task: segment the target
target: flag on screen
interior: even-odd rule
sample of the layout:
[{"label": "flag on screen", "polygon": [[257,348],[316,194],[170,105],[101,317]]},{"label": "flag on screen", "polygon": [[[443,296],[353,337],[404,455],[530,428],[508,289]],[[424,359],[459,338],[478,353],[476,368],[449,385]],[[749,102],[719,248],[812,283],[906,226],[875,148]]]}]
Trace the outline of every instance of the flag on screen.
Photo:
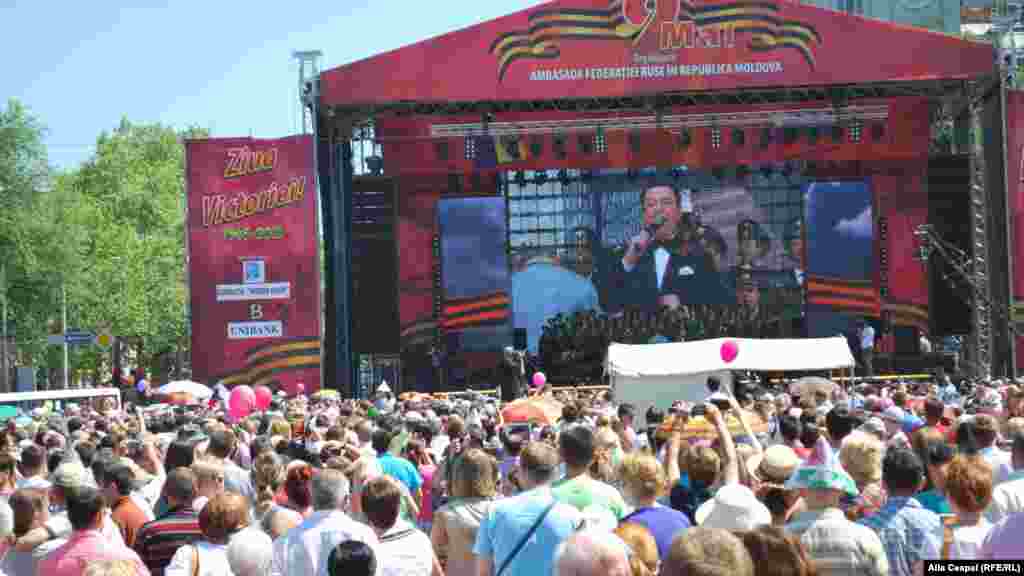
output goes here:
[{"label": "flag on screen", "polygon": [[497,163],[502,164],[527,160],[529,151],[527,142],[523,139],[516,136],[503,136],[498,139],[497,151]]}]

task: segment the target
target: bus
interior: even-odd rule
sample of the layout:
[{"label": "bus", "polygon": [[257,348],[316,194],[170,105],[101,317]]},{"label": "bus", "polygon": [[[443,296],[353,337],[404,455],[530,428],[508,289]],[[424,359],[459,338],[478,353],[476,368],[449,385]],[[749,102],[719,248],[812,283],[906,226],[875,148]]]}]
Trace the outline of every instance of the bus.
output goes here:
[{"label": "bus", "polygon": [[110,399],[113,403],[113,409],[121,411],[122,405],[121,389],[117,388],[97,388],[93,389],[77,389],[28,392],[0,393],[0,406],[13,406],[17,411],[17,415],[28,415],[32,409],[42,406],[47,402],[52,402],[54,409],[61,409],[68,404],[90,404],[98,409],[106,399]]}]

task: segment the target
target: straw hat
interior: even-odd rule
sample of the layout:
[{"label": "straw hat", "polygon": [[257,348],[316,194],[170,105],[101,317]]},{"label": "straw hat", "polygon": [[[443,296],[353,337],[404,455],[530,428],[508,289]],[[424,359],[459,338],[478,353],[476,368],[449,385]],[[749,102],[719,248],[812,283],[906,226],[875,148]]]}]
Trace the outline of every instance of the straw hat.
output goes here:
[{"label": "straw hat", "polygon": [[784,485],[801,463],[801,459],[797,455],[793,449],[786,445],[778,444],[769,447],[760,454],[756,454],[746,461],[747,470],[752,477],[765,484]]}]

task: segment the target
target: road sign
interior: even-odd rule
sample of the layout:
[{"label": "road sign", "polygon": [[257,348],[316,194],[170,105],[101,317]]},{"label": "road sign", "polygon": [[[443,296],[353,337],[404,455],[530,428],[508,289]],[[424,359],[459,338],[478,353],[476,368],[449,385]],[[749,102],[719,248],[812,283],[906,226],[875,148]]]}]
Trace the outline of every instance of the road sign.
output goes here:
[{"label": "road sign", "polygon": [[64,333],[64,339],[67,344],[72,345],[82,345],[91,344],[95,341],[96,337],[94,333],[85,331],[76,330],[72,331],[68,331]]}]

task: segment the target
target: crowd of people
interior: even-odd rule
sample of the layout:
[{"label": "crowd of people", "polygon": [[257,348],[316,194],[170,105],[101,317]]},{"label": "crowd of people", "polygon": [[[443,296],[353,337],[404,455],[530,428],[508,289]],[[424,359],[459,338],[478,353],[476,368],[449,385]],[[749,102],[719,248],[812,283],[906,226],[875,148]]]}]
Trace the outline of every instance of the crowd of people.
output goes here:
[{"label": "crowd of people", "polygon": [[[786,390],[742,386],[692,407],[680,402],[664,412],[652,407],[641,416],[630,404],[616,404],[611,392],[539,391],[536,401],[562,404],[561,419],[543,426],[503,421],[500,403],[477,393],[443,399],[420,396],[402,400],[382,391],[371,401],[277,397],[266,410],[235,421],[216,403],[187,407],[64,406],[60,411],[35,410],[31,422],[11,420],[0,437],[0,572],[6,576],[221,575],[248,576],[442,576],[576,576],[822,576],[827,574],[922,575],[926,560],[1022,558],[1024,518],[1024,390],[1017,383],[985,382],[969,389],[946,380],[912,387],[897,383]],[[688,433],[700,418],[715,432],[709,436]],[[755,413],[767,426],[751,426]]]}]

